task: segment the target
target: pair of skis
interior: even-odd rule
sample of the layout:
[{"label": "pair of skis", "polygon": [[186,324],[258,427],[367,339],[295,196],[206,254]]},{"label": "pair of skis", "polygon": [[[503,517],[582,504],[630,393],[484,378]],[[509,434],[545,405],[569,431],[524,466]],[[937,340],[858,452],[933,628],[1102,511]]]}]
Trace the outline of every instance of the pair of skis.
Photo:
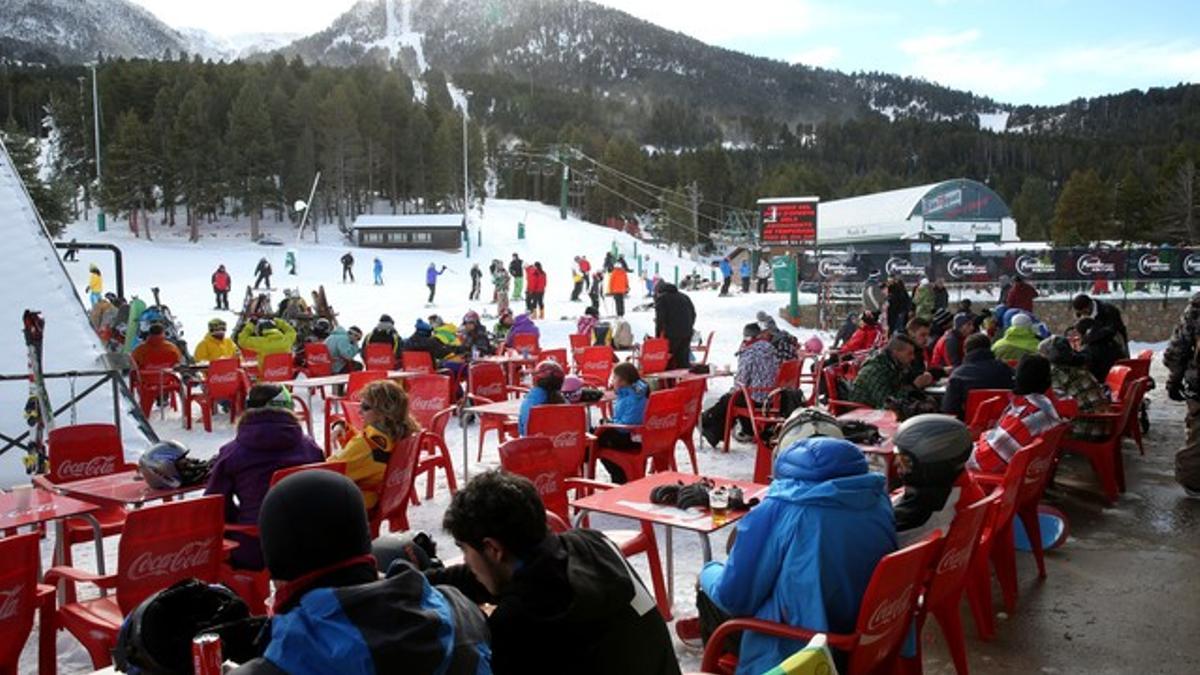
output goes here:
[{"label": "pair of skis", "polygon": [[24,411],[26,422],[34,430],[26,447],[27,451],[24,464],[27,474],[41,474],[47,470],[47,435],[49,430],[53,428],[53,409],[50,404],[43,375],[44,320],[39,312],[26,310],[23,315],[23,332],[28,354],[29,384],[29,395]]}]

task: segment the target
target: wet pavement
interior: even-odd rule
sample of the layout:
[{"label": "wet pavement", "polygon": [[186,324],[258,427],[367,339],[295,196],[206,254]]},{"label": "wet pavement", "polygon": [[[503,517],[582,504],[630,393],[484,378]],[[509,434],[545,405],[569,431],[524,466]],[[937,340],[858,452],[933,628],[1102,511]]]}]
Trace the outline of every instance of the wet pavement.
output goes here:
[{"label": "wet pavement", "polygon": [[[1200,673],[1200,500],[1187,499],[1173,478],[1173,455],[1184,439],[1184,404],[1168,401],[1161,385],[1151,393],[1151,430],[1144,440],[1146,455],[1141,457],[1131,440],[1123,446],[1128,489],[1115,506],[1106,508],[1099,497],[1097,483],[1086,461],[1074,456],[1065,457],[1045,501],[1063,510],[1070,519],[1070,537],[1060,549],[1046,553],[1047,579],[1038,580],[1032,554],[1018,552],[1018,603],[1014,615],[1004,616],[998,586],[993,581],[993,595],[999,614],[995,641],[978,641],[966,602],[961,603],[963,619],[968,635],[968,656],[972,673],[1086,673],[1090,675],[1137,673]],[[954,672],[934,621],[925,628],[925,672],[939,675]],[[1165,373],[1157,363],[1153,375],[1160,383],[1165,381]]]}]

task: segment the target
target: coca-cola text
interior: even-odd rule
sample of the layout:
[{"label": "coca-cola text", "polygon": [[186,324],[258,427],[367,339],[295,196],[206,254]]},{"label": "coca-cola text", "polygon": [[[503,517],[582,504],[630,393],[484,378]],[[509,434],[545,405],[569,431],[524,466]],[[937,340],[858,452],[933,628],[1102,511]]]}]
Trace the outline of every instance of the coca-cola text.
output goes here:
[{"label": "coca-cola text", "polygon": [[57,475],[59,479],[79,479],[112,474],[116,468],[116,459],[114,455],[93,457],[85,461],[73,461],[67,460],[58,465]]},{"label": "coca-cola text", "polygon": [[867,629],[872,632],[879,628],[884,627],[903,617],[910,607],[913,590],[913,585],[909,584],[901,594],[880,604],[872,614],[868,622]]},{"label": "coca-cola text", "polygon": [[131,565],[127,575],[130,580],[137,581],[150,577],[174,574],[186,570],[207,565],[211,556],[213,545],[212,538],[196,542],[190,542],[175,551],[160,553],[146,551],[137,556]]}]

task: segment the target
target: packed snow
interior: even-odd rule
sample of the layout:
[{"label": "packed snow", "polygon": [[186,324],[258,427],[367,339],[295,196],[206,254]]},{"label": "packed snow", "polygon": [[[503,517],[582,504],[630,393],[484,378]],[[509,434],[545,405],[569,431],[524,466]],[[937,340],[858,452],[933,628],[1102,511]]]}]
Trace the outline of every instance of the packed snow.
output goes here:
[{"label": "packed snow", "polygon": [[977,113],[980,129],[1000,133],[1007,131],[1007,125],[1010,114],[1008,111],[997,110],[990,112],[982,112]]}]

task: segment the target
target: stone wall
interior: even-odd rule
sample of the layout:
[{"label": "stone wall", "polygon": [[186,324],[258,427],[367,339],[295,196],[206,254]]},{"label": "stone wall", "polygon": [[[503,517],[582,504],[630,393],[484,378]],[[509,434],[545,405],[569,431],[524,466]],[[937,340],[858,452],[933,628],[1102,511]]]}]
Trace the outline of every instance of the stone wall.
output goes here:
[{"label": "stone wall", "polygon": [[[1119,297],[1110,301],[1121,309],[1131,340],[1139,342],[1159,342],[1168,340],[1188,300],[1184,298],[1133,298],[1123,299]],[[1076,321],[1068,299],[1036,300],[1035,312],[1053,330],[1058,332]],[[862,306],[856,302],[834,301],[832,316],[838,318],[829,329],[836,330],[848,312],[859,312]],[[817,307],[813,305],[801,305],[799,320],[789,321],[794,325],[802,327],[818,327]],[[780,307],[779,316],[787,320],[787,307]]]}]

